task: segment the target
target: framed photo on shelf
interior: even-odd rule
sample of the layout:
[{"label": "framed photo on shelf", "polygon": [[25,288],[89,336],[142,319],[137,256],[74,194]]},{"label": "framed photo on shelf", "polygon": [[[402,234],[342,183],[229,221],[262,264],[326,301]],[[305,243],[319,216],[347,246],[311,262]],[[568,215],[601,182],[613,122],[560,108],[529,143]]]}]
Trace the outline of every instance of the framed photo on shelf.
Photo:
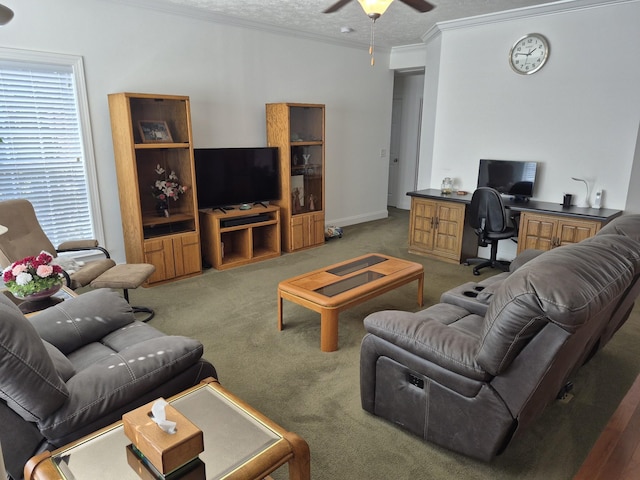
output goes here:
[{"label": "framed photo on shelf", "polygon": [[144,143],[174,143],[166,121],[158,120],[142,120],[138,122],[138,126],[143,144]]}]

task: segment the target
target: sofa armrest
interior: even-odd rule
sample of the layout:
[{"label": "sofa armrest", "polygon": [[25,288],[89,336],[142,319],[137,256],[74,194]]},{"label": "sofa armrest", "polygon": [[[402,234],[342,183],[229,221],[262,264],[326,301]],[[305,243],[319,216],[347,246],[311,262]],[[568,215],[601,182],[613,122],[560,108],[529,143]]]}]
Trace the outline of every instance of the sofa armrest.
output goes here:
[{"label": "sofa armrest", "polygon": [[52,344],[66,355],[89,343],[100,340],[108,334],[133,322],[135,318],[132,308],[118,293],[109,289],[96,289],[60,303],[43,311],[29,319],[42,339]]},{"label": "sofa armrest", "polygon": [[104,247],[100,246],[97,240],[93,239],[88,239],[86,240],[77,240],[67,241],[62,243],[56,248],[56,252],[60,253],[63,252],[97,250],[103,253],[106,258],[110,258],[110,254]]},{"label": "sofa armrest", "polygon": [[479,346],[479,334],[483,321],[483,317],[470,313],[461,307],[445,304],[438,304],[416,313],[397,311],[383,311],[374,313],[365,318],[364,324],[367,331],[441,367],[475,380],[486,380],[492,377],[475,361]]}]

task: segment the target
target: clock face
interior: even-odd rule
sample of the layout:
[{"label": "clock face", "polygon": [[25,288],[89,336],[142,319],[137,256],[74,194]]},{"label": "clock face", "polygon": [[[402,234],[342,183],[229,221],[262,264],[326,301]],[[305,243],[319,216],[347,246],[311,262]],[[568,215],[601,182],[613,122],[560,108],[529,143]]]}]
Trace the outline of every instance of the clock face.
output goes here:
[{"label": "clock face", "polygon": [[547,41],[542,35],[536,34],[529,34],[516,41],[510,51],[509,59],[512,69],[517,73],[526,75],[534,73],[541,69],[548,57],[549,53],[549,47]]}]

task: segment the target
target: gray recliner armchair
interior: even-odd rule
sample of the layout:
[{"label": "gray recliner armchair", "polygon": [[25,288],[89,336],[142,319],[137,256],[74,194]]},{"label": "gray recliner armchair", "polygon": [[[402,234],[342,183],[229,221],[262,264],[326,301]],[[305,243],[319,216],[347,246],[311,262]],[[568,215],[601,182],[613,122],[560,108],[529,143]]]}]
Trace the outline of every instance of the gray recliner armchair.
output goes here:
[{"label": "gray recliner armchair", "polygon": [[0,440],[8,473],[15,479],[22,478],[24,464],[33,456],[46,450],[52,450],[119,420],[124,413],[160,397],[167,398],[195,385],[206,377],[217,377],[214,366],[202,358],[203,347],[200,342],[186,337],[165,335],[147,324],[136,320],[132,308],[119,294],[107,289],[98,289],[64,301],[29,318],[25,317],[5,294],[0,293],[0,423]]},{"label": "gray recliner armchair", "polygon": [[97,240],[93,239],[64,242],[56,248],[51,242],[42,229],[37,219],[33,206],[28,200],[22,199],[0,201],[0,223],[8,228],[7,232],[0,237],[0,265],[5,267],[16,261],[29,256],[36,255],[41,251],[47,251],[55,257],[58,253],[74,251],[83,251],[94,250],[102,254],[104,258],[88,262],[76,271],[68,274],[68,286],[74,290],[87,285],[100,275],[116,265],[115,261],[111,259],[107,250],[99,246]]},{"label": "gray recliner armchair", "polygon": [[529,256],[527,263],[495,280],[465,291],[478,292],[478,300],[458,298],[461,302],[439,303],[416,313],[396,311],[377,312],[364,319],[366,334],[361,344],[360,382],[362,407],[367,411],[390,421],[431,442],[472,457],[487,461],[505,449],[513,437],[534,421],[565,387],[575,371],[604,346],[626,320],[640,292],[640,215],[630,215],[615,220],[597,235],[580,243]]},{"label": "gray recliner armchair", "polygon": [[[4,225],[8,229],[0,238],[0,266],[4,268],[24,258],[37,255],[42,251],[50,253],[63,269],[69,288],[75,290],[88,285],[94,288],[109,288],[122,289],[126,300],[129,301],[128,289],[136,288],[149,279],[156,269],[153,265],[144,263],[134,264],[116,264],[107,250],[94,239],[72,240],[61,243],[57,248],[53,245],[39,223],[33,206],[27,199],[15,199],[0,202],[0,225]],[[95,251],[102,257],[80,264],[71,261],[73,269],[60,260],[59,252]],[[144,321],[149,321],[154,315],[153,308],[136,306],[133,311],[145,314]]]}]

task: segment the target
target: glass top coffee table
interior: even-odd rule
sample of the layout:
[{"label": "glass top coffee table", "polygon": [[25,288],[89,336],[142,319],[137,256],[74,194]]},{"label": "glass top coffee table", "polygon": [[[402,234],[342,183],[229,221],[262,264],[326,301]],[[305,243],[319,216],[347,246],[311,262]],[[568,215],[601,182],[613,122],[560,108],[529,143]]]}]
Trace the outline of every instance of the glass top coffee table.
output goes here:
[{"label": "glass top coffee table", "polygon": [[[288,462],[290,480],[308,480],[310,476],[310,458],[308,445],[301,437],[284,429],[227,391],[213,379],[207,379],[200,384],[167,400],[203,432],[204,448],[196,465],[177,478],[204,480],[224,479],[233,480],[262,479]],[[130,442],[124,433],[121,421],[51,453],[46,452],[31,459],[25,467],[25,480],[137,480],[158,478],[136,457],[131,455]]]},{"label": "glass top coffee table", "polygon": [[283,298],[321,314],[321,349],[324,353],[338,350],[338,317],[340,312],[389,291],[416,280],[418,281],[418,305],[423,306],[424,268],[420,264],[377,253],[361,256],[282,281],[278,286],[278,329],[283,330]]}]

